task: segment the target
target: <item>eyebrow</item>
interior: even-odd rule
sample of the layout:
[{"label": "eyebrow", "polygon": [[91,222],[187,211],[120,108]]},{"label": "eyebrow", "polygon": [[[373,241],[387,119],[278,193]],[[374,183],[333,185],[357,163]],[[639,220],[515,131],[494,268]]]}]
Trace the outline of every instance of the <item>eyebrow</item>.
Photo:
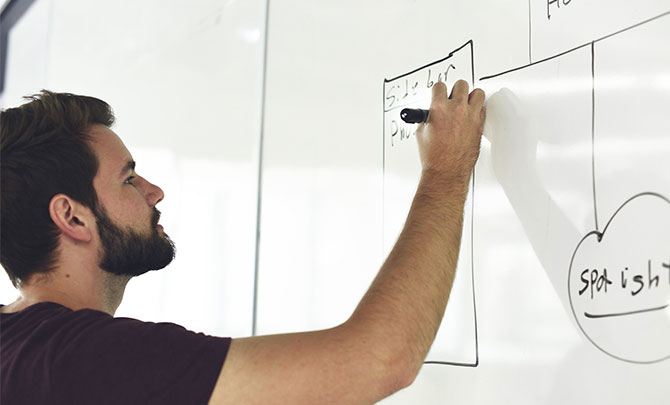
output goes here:
[{"label": "eyebrow", "polygon": [[129,161],[131,160],[127,161],[125,165],[122,169],[120,173],[120,177],[122,177],[129,171],[134,170],[136,166],[136,162],[134,161]]}]

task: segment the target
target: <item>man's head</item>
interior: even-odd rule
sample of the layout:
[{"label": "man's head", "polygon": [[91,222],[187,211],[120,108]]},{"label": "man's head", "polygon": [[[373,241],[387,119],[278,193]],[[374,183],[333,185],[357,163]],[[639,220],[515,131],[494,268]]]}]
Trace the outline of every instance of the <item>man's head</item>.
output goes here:
[{"label": "man's head", "polygon": [[98,267],[113,274],[132,276],[167,266],[174,256],[174,245],[157,224],[160,213],[154,207],[163,197],[162,190],[135,173],[132,157],[116,134],[109,129],[115,120],[110,106],[97,98],[44,91],[40,94],[30,97],[31,101],[17,108],[8,109],[0,113],[0,261],[16,288],[36,274],[51,272],[58,263],[63,237],[74,243],[86,243],[83,233],[95,229],[100,242]]},{"label": "man's head", "polygon": [[94,213],[102,249],[99,265],[103,270],[116,275],[127,276],[136,276],[151,270],[161,269],[169,264],[174,257],[174,245],[158,223],[161,214],[154,206],[164,198],[163,191],[136,173],[134,160],[119,137],[107,127],[95,124],[89,131],[92,138],[91,146],[99,160],[98,172],[93,181],[100,207]]}]

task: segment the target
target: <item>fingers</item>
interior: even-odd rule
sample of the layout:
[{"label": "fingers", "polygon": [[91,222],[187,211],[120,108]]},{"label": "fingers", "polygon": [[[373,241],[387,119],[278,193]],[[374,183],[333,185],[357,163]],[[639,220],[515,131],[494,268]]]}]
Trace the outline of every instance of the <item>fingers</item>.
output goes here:
[{"label": "fingers", "polygon": [[458,80],[454,85],[449,99],[456,102],[462,102],[467,101],[468,104],[477,111],[481,109],[484,103],[485,99],[485,94],[483,90],[478,88],[474,89],[468,96],[469,88],[469,84],[464,80]]},{"label": "fingers", "polygon": [[[448,99],[457,103],[465,102],[476,111],[480,111],[483,107],[485,100],[485,93],[481,88],[476,88],[469,94],[469,85],[467,81],[463,80],[459,80],[453,85],[451,93]],[[447,93],[446,83],[438,82],[433,85],[432,92],[432,105],[441,104],[446,99]]]},{"label": "fingers", "polygon": [[433,85],[432,90],[432,102],[434,103],[437,101],[441,101],[447,98],[447,89],[446,85],[442,82],[438,82]]},{"label": "fingers", "polygon": [[468,102],[471,107],[475,108],[475,110],[477,110],[481,109],[485,100],[485,94],[483,90],[478,88],[476,88],[470,93]]},{"label": "fingers", "polygon": [[482,134],[484,130],[484,124],[486,120],[486,107],[482,107],[480,111],[480,122],[479,133]]},{"label": "fingers", "polygon": [[468,83],[464,80],[458,80],[454,85],[449,99],[455,101],[459,102],[467,100],[468,97],[469,87]]}]

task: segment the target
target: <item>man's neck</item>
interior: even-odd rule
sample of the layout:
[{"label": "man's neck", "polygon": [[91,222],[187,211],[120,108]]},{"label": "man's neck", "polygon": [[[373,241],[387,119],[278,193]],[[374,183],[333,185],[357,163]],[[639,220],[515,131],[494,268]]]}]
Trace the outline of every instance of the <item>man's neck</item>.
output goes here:
[{"label": "man's neck", "polygon": [[92,309],[105,312],[113,316],[122,300],[126,285],[130,278],[129,276],[118,276],[103,272],[97,277],[82,277],[78,278],[74,275],[57,271],[49,274],[35,277],[23,285],[19,289],[21,296],[14,302],[2,308],[0,312],[16,312],[35,304],[42,302],[54,302],[74,310],[83,309]]}]

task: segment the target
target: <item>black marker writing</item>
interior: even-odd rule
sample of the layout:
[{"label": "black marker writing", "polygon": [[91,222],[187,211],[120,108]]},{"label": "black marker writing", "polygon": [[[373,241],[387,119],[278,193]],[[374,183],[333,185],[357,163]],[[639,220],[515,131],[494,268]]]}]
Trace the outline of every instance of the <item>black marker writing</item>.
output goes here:
[{"label": "black marker writing", "polygon": [[[616,289],[629,290],[631,295],[635,296],[644,291],[655,290],[661,287],[662,281],[662,277],[666,277],[665,272],[659,272],[653,261],[648,259],[646,273],[642,270],[631,274],[629,266],[620,271],[620,284],[612,286]],[[589,289],[591,299],[594,299],[598,293],[606,294],[608,291],[608,286],[612,284],[608,274],[608,269],[605,268],[601,271],[594,269],[586,269],[582,271],[580,279],[582,283],[578,295],[582,295]],[[660,262],[660,268],[667,269],[668,285],[670,285],[670,263],[664,263]],[[665,285],[665,280],[662,284]]]},{"label": "black marker writing", "polygon": [[397,99],[395,95],[391,94],[393,91],[397,86],[392,86],[388,91],[389,94],[386,96],[386,100],[389,101],[388,108],[393,107],[393,106]]},{"label": "black marker writing", "polygon": [[[395,120],[391,120],[391,147],[395,147],[397,142],[402,142],[409,139],[414,135],[416,130],[413,125],[408,125],[403,122],[399,122]],[[399,134],[399,139],[397,138]]]},{"label": "black marker writing", "polygon": [[[445,73],[440,72],[438,73],[437,82],[447,82],[447,78],[450,70],[455,70],[456,68],[453,64],[449,64],[447,68],[444,72]],[[431,68],[428,71],[427,85],[426,88],[431,88],[435,83],[436,82],[431,79],[432,72]]]},{"label": "black marker writing", "polygon": [[551,19],[551,11],[550,6],[553,4],[557,5],[555,6],[560,9],[561,5],[561,4],[565,6],[566,6],[571,3],[572,0],[547,0],[547,15],[548,19]]},{"label": "black marker writing", "polygon": [[[613,283],[608,278],[607,273],[607,269],[603,269],[602,274],[596,269],[591,270],[586,268],[581,274],[581,281],[584,283],[584,287],[579,291],[579,295],[582,295],[590,286],[590,293],[592,300],[594,297],[594,286],[597,292],[599,292],[604,289],[604,292],[607,293],[607,286]],[[588,275],[590,278],[585,277]]]},{"label": "black marker writing", "polygon": [[447,68],[444,74],[444,80],[446,83],[448,76],[449,72],[452,68],[454,70],[457,68],[452,64],[450,64]]},{"label": "black marker writing", "polygon": [[417,81],[412,87],[412,91],[414,96],[418,95],[417,94],[416,88],[419,86],[419,82]]},{"label": "black marker writing", "polygon": [[648,263],[648,277],[649,281],[648,288],[651,289],[653,283],[655,282],[655,286],[658,287],[660,280],[660,275],[655,275],[652,279],[652,267],[651,260],[649,260]]},{"label": "black marker writing", "polygon": [[414,133],[415,132],[412,127],[410,127],[406,125],[402,125],[400,128],[400,139],[401,141],[409,139]]},{"label": "black marker writing", "polygon": [[633,281],[638,284],[638,288],[636,290],[632,291],[631,290],[631,295],[635,296],[636,295],[643,289],[644,285],[643,276],[641,275],[637,275],[633,277]]},{"label": "black marker writing", "polygon": [[457,68],[455,64],[451,63],[448,64],[444,63],[412,73],[411,76],[398,80],[394,80],[393,84],[385,88],[385,111],[404,106],[408,106],[417,100],[414,98],[419,95],[424,88],[429,89],[433,87],[435,83],[440,82],[447,84],[450,77]]}]

